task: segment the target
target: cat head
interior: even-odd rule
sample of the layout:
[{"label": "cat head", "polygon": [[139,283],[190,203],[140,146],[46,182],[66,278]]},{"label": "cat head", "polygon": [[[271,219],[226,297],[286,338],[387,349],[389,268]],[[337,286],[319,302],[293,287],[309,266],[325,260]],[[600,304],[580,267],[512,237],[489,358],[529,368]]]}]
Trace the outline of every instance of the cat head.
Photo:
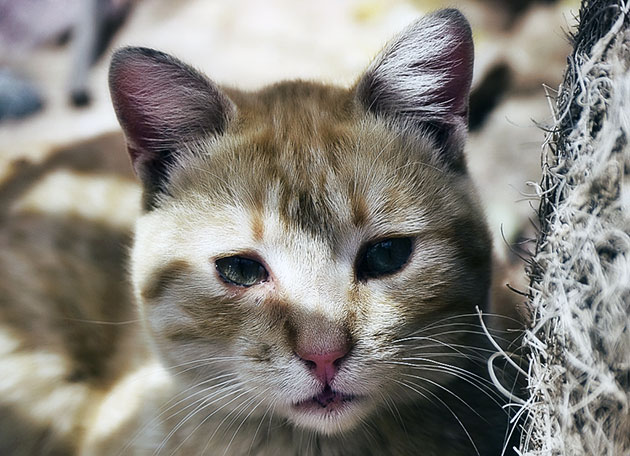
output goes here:
[{"label": "cat head", "polygon": [[[385,48],[351,89],[306,82],[283,82],[252,93],[222,89],[191,67],[163,53],[143,48],[125,48],[114,55],[109,76],[113,104],[124,132],[133,165],[144,186],[145,212],[138,222],[132,258],[132,279],[141,313],[165,363],[180,373],[175,378],[194,384],[215,408],[229,411],[242,406],[255,418],[272,408],[294,424],[330,434],[352,428],[389,401],[404,403],[424,401],[413,386],[418,367],[409,359],[438,354],[457,365],[459,358],[447,347],[466,343],[467,332],[440,332],[438,320],[484,308],[488,297],[491,244],[466,168],[463,155],[473,55],[470,27],[459,11],[442,10],[414,22]],[[425,368],[423,388],[432,391],[454,379],[452,373]]]}]

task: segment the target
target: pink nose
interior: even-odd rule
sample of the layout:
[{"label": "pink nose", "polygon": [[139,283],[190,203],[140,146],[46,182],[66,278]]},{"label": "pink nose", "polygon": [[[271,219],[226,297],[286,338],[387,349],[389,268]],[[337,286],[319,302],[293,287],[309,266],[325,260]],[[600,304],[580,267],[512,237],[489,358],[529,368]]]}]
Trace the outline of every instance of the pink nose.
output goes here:
[{"label": "pink nose", "polygon": [[329,384],[337,373],[339,361],[348,353],[348,349],[342,349],[323,353],[313,353],[301,351],[295,352],[306,364],[313,372],[315,376],[325,384]]}]

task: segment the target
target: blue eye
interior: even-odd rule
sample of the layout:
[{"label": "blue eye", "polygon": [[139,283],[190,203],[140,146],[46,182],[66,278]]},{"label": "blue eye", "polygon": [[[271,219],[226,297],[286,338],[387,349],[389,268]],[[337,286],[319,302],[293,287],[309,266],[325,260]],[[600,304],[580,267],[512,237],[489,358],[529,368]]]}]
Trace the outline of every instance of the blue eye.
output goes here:
[{"label": "blue eye", "polygon": [[254,260],[237,256],[232,256],[219,259],[215,261],[216,268],[222,279],[229,283],[244,287],[248,287],[264,281],[268,279],[268,273],[262,264]]},{"label": "blue eye", "polygon": [[358,262],[357,273],[358,279],[364,279],[375,278],[391,274],[401,269],[407,262],[411,254],[412,248],[412,239],[402,237],[400,238],[392,238],[383,240],[368,246],[364,251]]}]

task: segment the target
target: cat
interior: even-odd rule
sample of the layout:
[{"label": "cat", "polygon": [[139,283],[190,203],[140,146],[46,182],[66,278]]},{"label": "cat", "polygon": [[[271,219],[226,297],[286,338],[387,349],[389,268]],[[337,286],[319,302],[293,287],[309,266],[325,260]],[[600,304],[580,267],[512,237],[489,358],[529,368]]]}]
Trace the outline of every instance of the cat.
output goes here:
[{"label": "cat", "polygon": [[172,406],[132,432],[124,450],[133,454],[460,455],[497,455],[514,445],[517,432],[511,432],[505,402],[488,380],[486,361],[490,352],[475,309],[488,310],[491,269],[491,239],[465,163],[464,149],[473,60],[473,44],[469,24],[459,11],[447,8],[420,18],[387,45],[352,88],[342,88],[306,81],[286,81],[249,93],[219,86],[172,56],[147,48],[123,48],[113,55],[109,79],[111,96],[136,174],[142,182],[144,214],[138,220],[131,257],[131,278],[141,317],[159,359],[174,386]]}]

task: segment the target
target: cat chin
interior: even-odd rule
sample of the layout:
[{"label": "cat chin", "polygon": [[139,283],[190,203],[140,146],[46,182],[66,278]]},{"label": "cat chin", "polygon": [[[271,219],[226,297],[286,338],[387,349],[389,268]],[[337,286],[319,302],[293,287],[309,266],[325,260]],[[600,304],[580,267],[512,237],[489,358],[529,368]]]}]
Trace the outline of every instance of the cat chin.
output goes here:
[{"label": "cat chin", "polygon": [[324,402],[316,397],[293,404],[287,412],[288,418],[291,423],[298,427],[316,431],[325,435],[333,435],[348,431],[359,425],[369,413],[368,399],[364,397],[339,395],[328,401]]}]

